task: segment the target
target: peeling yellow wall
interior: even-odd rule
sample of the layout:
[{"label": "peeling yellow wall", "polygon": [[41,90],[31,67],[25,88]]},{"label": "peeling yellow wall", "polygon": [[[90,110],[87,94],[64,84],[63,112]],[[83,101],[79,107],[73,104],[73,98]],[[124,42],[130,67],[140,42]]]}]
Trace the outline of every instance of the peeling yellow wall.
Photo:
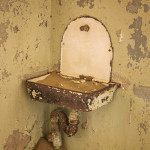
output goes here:
[{"label": "peeling yellow wall", "polygon": [[150,33],[150,1],[146,0],[54,0],[52,3],[52,40],[51,49],[52,63],[56,64],[59,63],[60,57],[60,43],[66,27],[71,21],[78,17],[86,15],[94,17],[101,21],[107,28],[110,34],[114,51],[114,55],[112,75],[112,80],[122,83],[122,87],[126,90],[119,89],[116,93],[112,102],[109,104],[95,111],[87,113],[81,113],[79,132],[73,137],[69,138],[64,134],[64,142],[68,150],[150,150],[150,82],[149,78],[150,74]]},{"label": "peeling yellow wall", "polygon": [[64,143],[68,150],[150,150],[150,82],[149,78],[150,74],[150,23],[150,1],[146,0],[51,0],[0,0],[0,89],[0,136],[0,149],[11,150],[12,139],[17,140],[21,147],[20,150],[24,149],[29,150],[31,149],[43,133],[48,132],[48,128],[50,109],[48,104],[44,104],[37,102],[32,102],[27,93],[25,85],[25,80],[32,77],[43,74],[52,69],[57,69],[60,59],[60,43],[65,29],[70,22],[78,17],[86,15],[94,17],[101,21],[106,27],[110,34],[114,51],[114,55],[112,77],[113,81],[121,82],[124,89],[119,89],[116,93],[111,103],[95,111],[87,113],[81,113],[79,129],[78,133],[74,136],[70,138],[63,134]]},{"label": "peeling yellow wall", "polygon": [[24,0],[0,0],[0,150],[16,150],[14,149],[23,150],[25,146],[27,150],[32,150],[34,145],[44,133],[48,131],[49,117],[49,105],[44,104],[31,101],[27,93],[25,84],[25,80],[33,77],[39,75],[46,73],[50,67],[50,54],[51,22],[51,0],[30,0],[32,1]]}]

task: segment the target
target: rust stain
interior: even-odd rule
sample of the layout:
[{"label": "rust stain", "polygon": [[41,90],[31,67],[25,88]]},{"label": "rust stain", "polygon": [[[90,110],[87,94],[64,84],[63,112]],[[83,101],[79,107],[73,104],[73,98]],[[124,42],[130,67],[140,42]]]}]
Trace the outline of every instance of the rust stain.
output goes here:
[{"label": "rust stain", "polygon": [[89,5],[89,7],[91,10],[94,6],[93,2],[95,1],[93,0],[79,0],[81,1],[77,1],[77,5],[84,8],[84,7]]},{"label": "rust stain", "polygon": [[88,25],[84,25],[80,27],[80,30],[83,31],[88,32],[90,28]]},{"label": "rust stain", "polygon": [[99,82],[93,81],[90,80],[93,79],[89,76],[86,76],[83,81],[83,79],[82,79],[71,77],[64,76],[59,73],[55,72],[51,72],[45,79],[38,81],[37,80],[37,85],[38,83],[42,84],[55,87],[60,88],[66,89],[74,91],[82,92],[87,93],[92,93],[92,91],[97,91],[108,87],[108,85],[109,84],[105,85]]},{"label": "rust stain", "polygon": [[8,34],[6,30],[7,30],[8,26],[10,23],[9,21],[8,21],[4,23],[0,23],[0,45],[2,45],[5,41],[6,43],[7,37],[8,39]]},{"label": "rust stain", "polygon": [[[75,83],[80,81],[74,79],[76,82],[74,82],[70,79],[67,79],[62,77],[59,79],[58,77],[56,80],[56,75],[53,75],[53,77],[49,75],[44,79],[36,82],[32,82],[32,80],[28,80],[27,82],[27,86],[28,92],[30,95],[32,99],[36,100],[41,102],[54,104],[63,107],[68,107],[77,110],[87,111],[91,111],[92,110],[91,107],[93,107],[93,101],[95,102],[95,98],[99,97],[99,95],[103,95],[104,94],[103,98],[104,98],[103,102],[109,101],[107,97],[109,95],[105,95],[105,92],[112,91],[110,90],[115,89],[120,86],[118,85],[120,84],[111,84],[107,85],[107,86],[100,83],[95,82],[91,81],[85,81],[80,83],[80,87],[77,83]],[[99,106],[100,102],[97,104],[97,102],[94,106]],[[89,86],[87,86],[85,88],[85,84]],[[97,85],[100,86],[98,89]],[[96,86],[95,88],[93,87],[95,85]],[[91,90],[89,89],[90,87],[91,89]]]},{"label": "rust stain", "polygon": [[102,102],[103,103],[108,100],[109,97],[107,96],[101,100]]},{"label": "rust stain", "polygon": [[4,150],[24,150],[25,148],[29,143],[31,139],[32,138],[28,135],[22,133],[17,130],[14,130],[12,135],[9,135],[8,139],[7,140],[5,145],[4,146]]},{"label": "rust stain", "polygon": [[150,101],[150,87],[145,86],[141,86],[140,84],[140,86],[136,86],[134,85],[133,89],[134,95],[136,95],[138,97],[143,99],[144,100]]},{"label": "rust stain", "polygon": [[136,42],[135,43],[134,47],[131,46],[131,44],[128,44],[127,48],[128,50],[128,54],[132,60],[136,61],[137,62],[141,62],[139,61],[143,58],[150,58],[150,52],[148,52],[147,41],[147,37],[144,35],[143,35],[141,27],[142,27],[142,17],[139,16],[135,19],[134,20],[133,25],[132,23],[129,27],[129,29],[134,29],[134,33],[132,34],[131,39],[132,39]]},{"label": "rust stain", "polygon": [[85,79],[87,81],[92,81],[93,77],[91,76],[79,75],[80,80],[81,79]]},{"label": "rust stain", "polygon": [[67,135],[69,137],[70,137],[76,134],[78,130],[79,118],[77,111],[75,114],[76,115],[71,118],[71,114],[73,114],[73,112],[70,113],[69,117],[67,117],[67,115],[62,111],[55,109],[57,110],[52,111],[50,116],[51,124],[53,125],[53,129],[56,129],[52,132],[55,132],[60,129],[56,126],[59,126],[60,124],[60,126]]}]

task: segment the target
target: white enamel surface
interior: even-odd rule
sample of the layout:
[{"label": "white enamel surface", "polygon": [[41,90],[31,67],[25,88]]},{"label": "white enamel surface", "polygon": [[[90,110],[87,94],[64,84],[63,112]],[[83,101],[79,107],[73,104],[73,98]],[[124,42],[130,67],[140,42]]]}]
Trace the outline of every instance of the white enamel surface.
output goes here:
[{"label": "white enamel surface", "polygon": [[[63,38],[61,45],[61,67],[60,69],[62,74],[68,76],[79,77],[79,75],[92,76],[96,80],[104,82],[109,82],[110,78],[111,68],[110,63],[112,59],[112,51],[110,39],[108,32],[107,32],[105,27],[98,21],[92,18],[80,18],[70,23],[65,32]],[[83,25],[88,25],[90,28],[88,32],[80,30],[80,26],[85,26]]]},{"label": "white enamel surface", "polygon": [[46,75],[39,77],[29,80],[27,81],[33,82],[37,82],[41,80],[43,80],[51,74],[46,74]]},{"label": "white enamel surface", "polygon": [[[103,106],[104,105],[105,105],[112,101],[115,90],[116,92],[117,86],[118,85],[115,86],[110,89],[108,90],[110,91],[106,91],[98,96],[98,97],[93,100],[88,99],[90,100],[88,102],[90,103],[88,104],[89,110],[95,110]],[[101,101],[104,99],[106,99],[107,97],[107,100],[103,102]]]}]

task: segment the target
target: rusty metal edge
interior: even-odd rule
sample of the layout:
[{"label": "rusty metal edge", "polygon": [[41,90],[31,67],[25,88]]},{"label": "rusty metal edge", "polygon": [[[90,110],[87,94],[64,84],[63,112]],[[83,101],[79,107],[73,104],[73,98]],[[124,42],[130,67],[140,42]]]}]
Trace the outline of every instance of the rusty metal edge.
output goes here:
[{"label": "rusty metal edge", "polygon": [[[91,100],[98,97],[99,95],[104,93],[105,91],[109,91],[109,89],[113,88],[115,86],[119,87],[120,85],[118,83],[110,84],[110,86],[105,88],[104,89],[89,93],[86,93],[69,90],[55,87],[50,86],[46,85],[43,85],[35,82],[27,81],[26,80],[27,84],[27,88],[28,88],[32,91],[29,93],[31,98],[37,101],[47,103],[54,104],[63,107],[68,107],[76,110],[85,111],[90,111],[88,105],[88,99],[92,99]],[[33,91],[34,89],[37,93],[40,92],[40,94],[41,92],[41,96],[36,95],[35,98],[34,98],[31,92]],[[61,91],[61,94],[59,95],[56,90]],[[53,93],[54,94],[48,96],[49,93]],[[62,95],[65,99],[66,97],[66,100],[63,100]],[[58,99],[62,98],[60,99],[62,100],[57,100],[57,96],[58,96]],[[45,89],[44,93],[42,90],[41,89]],[[42,96],[43,92],[45,96]],[[54,95],[56,95],[56,99],[55,97],[52,95]],[[40,100],[38,99],[41,98]],[[66,102],[68,101],[69,103]],[[46,92],[48,93],[45,93]]]}]

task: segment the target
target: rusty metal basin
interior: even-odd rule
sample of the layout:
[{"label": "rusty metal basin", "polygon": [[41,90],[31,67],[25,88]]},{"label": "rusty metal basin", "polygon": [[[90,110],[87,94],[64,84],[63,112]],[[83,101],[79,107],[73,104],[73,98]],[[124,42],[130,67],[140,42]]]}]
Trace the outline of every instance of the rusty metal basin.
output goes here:
[{"label": "rusty metal basin", "polygon": [[41,102],[53,104],[63,107],[69,108],[82,111],[91,111],[96,109],[108,103],[112,100],[113,96],[114,93],[119,86],[119,84],[117,83],[111,83],[105,84],[107,83],[101,83],[96,81],[92,81],[90,77],[79,76],[81,77],[79,78],[69,77],[61,75],[60,73],[53,72],[43,76],[28,80],[27,81],[27,88],[30,95],[32,99]]}]

